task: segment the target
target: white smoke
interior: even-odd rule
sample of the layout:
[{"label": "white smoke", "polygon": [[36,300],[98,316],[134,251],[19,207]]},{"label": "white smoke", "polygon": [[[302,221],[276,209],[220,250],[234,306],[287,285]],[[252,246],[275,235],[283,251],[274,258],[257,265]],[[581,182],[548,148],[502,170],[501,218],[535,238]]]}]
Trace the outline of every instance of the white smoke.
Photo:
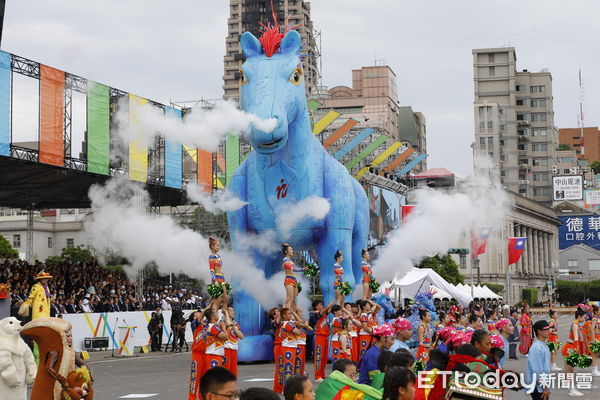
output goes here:
[{"label": "white smoke", "polygon": [[240,199],[227,189],[220,191],[213,192],[212,194],[204,192],[202,186],[195,183],[190,183],[187,187],[187,195],[191,200],[200,204],[207,211],[214,214],[219,214],[226,212],[238,210],[248,203]]},{"label": "white smoke", "polygon": [[418,189],[411,194],[417,206],[404,223],[390,235],[388,243],[380,250],[378,259],[374,263],[379,279],[389,280],[402,275],[412,266],[417,264],[424,258],[438,254],[444,254],[452,247],[457,247],[464,234],[468,235],[466,240],[470,242],[470,231],[473,226],[489,226],[500,230],[510,203],[509,197],[499,184],[493,183],[487,178],[477,177],[471,177],[458,183],[456,189],[451,191],[436,190],[428,188]]},{"label": "white smoke", "polygon": [[307,218],[319,220],[324,218],[330,210],[330,204],[327,199],[317,196],[310,196],[298,202],[287,204],[278,208],[277,213],[276,222],[277,228],[283,239],[285,240],[289,239],[292,229],[300,222]]},{"label": "white smoke", "polygon": [[117,115],[118,128],[119,135],[126,144],[132,141],[145,139],[146,144],[150,145],[155,137],[161,135],[167,140],[184,145],[212,152],[216,151],[220,142],[228,135],[240,136],[246,134],[252,125],[263,131],[270,132],[277,126],[276,118],[263,119],[239,109],[232,101],[217,102],[213,109],[194,108],[182,119],[168,114],[164,114],[162,110],[150,104],[140,105],[120,106]]},{"label": "white smoke", "polygon": [[[140,184],[124,178],[113,178],[104,185],[93,185],[88,194],[92,203],[92,215],[84,223],[84,229],[88,244],[93,246],[98,254],[118,254],[128,259],[131,265],[125,269],[131,277],[149,263],[154,262],[162,275],[184,273],[191,277],[207,282],[210,278],[208,259],[210,252],[207,239],[199,233],[181,226],[168,215],[152,214],[146,213],[146,207],[149,203],[149,195]],[[220,253],[224,262],[224,275],[236,287],[240,287],[252,296],[267,309],[283,302],[285,294],[282,272],[267,279],[263,270],[255,266],[251,257],[246,253],[223,249]],[[274,251],[275,235],[269,232],[267,235],[250,234],[244,236],[245,240],[264,243],[266,253],[268,242]],[[306,310],[308,301],[305,291],[298,299]]]}]

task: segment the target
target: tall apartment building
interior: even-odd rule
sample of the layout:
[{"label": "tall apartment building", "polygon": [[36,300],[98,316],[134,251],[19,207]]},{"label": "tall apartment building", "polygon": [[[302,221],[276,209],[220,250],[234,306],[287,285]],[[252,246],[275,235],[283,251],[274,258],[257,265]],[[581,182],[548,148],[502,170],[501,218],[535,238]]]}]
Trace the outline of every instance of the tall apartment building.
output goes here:
[{"label": "tall apartment building", "polygon": [[[398,113],[399,141],[406,141],[411,144],[414,149],[421,153],[427,153],[426,126],[426,120],[424,114],[420,112],[414,112],[410,106],[400,106]],[[427,169],[427,158],[425,158],[411,171],[416,173],[426,171]]]},{"label": "tall apartment building", "polygon": [[[600,131],[598,127],[584,127],[583,129],[579,128],[562,128],[558,130],[559,140],[559,144],[569,144],[576,152],[578,158],[588,160],[590,164],[595,161],[600,161]],[[581,154],[581,149],[582,143],[581,139],[582,135],[583,130],[583,140],[584,154]]]},{"label": "tall apartment building", "polygon": [[313,33],[313,24],[310,17],[310,3],[303,0],[277,0],[272,2],[268,0],[230,0],[230,16],[228,20],[228,35],[226,39],[226,53],[224,57],[224,99],[230,99],[239,100],[239,72],[245,58],[239,44],[239,40],[243,32],[249,31],[257,37],[261,34],[261,23],[266,25],[272,22],[272,3],[279,22],[283,27],[287,17],[291,27],[299,25],[297,29],[302,38],[303,48],[302,52],[304,56],[302,59],[306,89],[308,94],[315,90],[318,82],[317,55],[317,48]]},{"label": "tall apartment building", "polygon": [[352,88],[345,86],[338,86],[330,88],[324,97],[319,99],[322,104],[321,111],[334,110],[341,113],[346,118],[351,118],[358,121],[357,128],[368,127],[377,128],[383,133],[397,140],[398,136],[398,109],[397,82],[396,73],[388,66],[367,66],[360,69],[352,70]]},{"label": "tall apartment building", "polygon": [[[543,70],[539,72],[516,71],[516,55],[514,47],[473,49],[474,88],[475,153],[486,154],[492,159],[492,173],[499,175],[501,180],[506,188],[537,201],[551,205],[552,197],[552,172],[557,144],[557,134],[554,125],[552,78],[550,72]],[[476,168],[483,168],[479,157],[475,157]],[[487,161],[484,168],[489,168]]]}]

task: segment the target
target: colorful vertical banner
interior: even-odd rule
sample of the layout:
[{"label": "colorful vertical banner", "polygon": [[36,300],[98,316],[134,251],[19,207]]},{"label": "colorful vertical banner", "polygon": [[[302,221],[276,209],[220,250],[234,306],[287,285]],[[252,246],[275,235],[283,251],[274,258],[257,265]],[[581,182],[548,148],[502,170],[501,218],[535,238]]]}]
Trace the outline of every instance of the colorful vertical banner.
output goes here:
[{"label": "colorful vertical banner", "polygon": [[[165,140],[165,186],[180,189],[182,188],[183,171],[182,170],[182,154],[183,146],[179,143],[169,140]],[[181,110],[171,107],[165,106],[165,116],[168,118],[175,118],[180,119],[182,118],[182,114]]]},{"label": "colorful vertical banner", "polygon": [[88,81],[87,86],[87,171],[94,173],[108,175],[110,159],[109,154],[110,142],[109,137],[110,115],[110,106],[109,87],[92,81]]},{"label": "colorful vertical banner", "polygon": [[134,181],[145,182],[147,181],[148,169],[148,148],[144,131],[139,121],[139,109],[148,103],[148,100],[132,94],[129,94],[129,121],[134,137],[129,144],[129,178]]},{"label": "colorful vertical banner", "polygon": [[226,137],[225,158],[226,184],[230,183],[230,179],[240,163],[240,145],[239,136],[229,135]]},{"label": "colorful vertical banner", "polygon": [[11,113],[11,54],[1,51],[0,52],[0,156],[10,156],[10,148],[11,136],[10,127],[11,123],[10,119]]},{"label": "colorful vertical banner", "polygon": [[197,149],[197,183],[202,187],[203,191],[208,192],[212,192],[212,177],[213,173],[212,162],[212,153],[203,150]]},{"label": "colorful vertical banner", "polygon": [[65,72],[40,64],[40,125],[39,130],[40,134],[39,147],[39,162],[59,166],[64,166],[64,92]]}]

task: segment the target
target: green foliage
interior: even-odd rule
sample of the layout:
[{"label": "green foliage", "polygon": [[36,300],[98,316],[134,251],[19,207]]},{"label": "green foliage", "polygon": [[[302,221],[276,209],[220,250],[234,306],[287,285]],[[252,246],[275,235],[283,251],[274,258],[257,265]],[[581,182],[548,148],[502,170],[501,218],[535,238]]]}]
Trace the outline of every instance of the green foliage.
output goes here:
[{"label": "green foliage", "polygon": [[595,175],[600,173],[600,161],[595,161],[591,163],[591,168]]},{"label": "green foliage", "polygon": [[596,294],[600,292],[600,280],[594,280],[590,282],[559,280],[556,284],[556,290],[558,301],[564,304],[569,304],[574,305],[583,302],[588,297],[593,294]]},{"label": "green foliage", "polygon": [[538,293],[537,288],[525,288],[523,289],[522,290],[522,301],[527,304],[532,305],[536,304],[538,299]]},{"label": "green foliage", "polygon": [[501,295],[503,295],[504,291],[504,286],[499,284],[489,283],[482,283],[482,286],[487,286],[490,290],[496,294]]},{"label": "green foliage", "polygon": [[430,268],[440,275],[443,278],[450,283],[455,284],[464,283],[464,276],[459,273],[459,268],[458,264],[454,261],[450,255],[446,255],[442,257],[435,255],[437,256],[425,258],[417,267],[420,268]]},{"label": "green foliage", "polygon": [[69,260],[74,263],[90,263],[93,261],[94,257],[89,250],[82,246],[78,246],[71,248],[63,248],[60,256],[51,256],[46,259],[46,264],[55,265],[63,262]]},{"label": "green foliage", "polygon": [[14,249],[10,243],[4,236],[0,235],[0,258],[7,258],[11,259],[20,257],[18,251]]},{"label": "green foliage", "polygon": [[559,144],[557,150],[561,151],[568,150],[572,150],[572,147],[568,144]]}]

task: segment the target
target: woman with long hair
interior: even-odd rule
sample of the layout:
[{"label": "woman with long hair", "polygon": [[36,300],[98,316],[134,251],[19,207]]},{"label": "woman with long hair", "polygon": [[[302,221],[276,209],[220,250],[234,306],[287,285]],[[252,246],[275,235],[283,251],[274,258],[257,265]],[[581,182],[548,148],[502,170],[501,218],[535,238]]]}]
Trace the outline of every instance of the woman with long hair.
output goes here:
[{"label": "woman with long hair", "polygon": [[[554,343],[555,346],[557,346],[559,342],[558,328],[558,324],[556,320],[557,315],[556,311],[551,309],[549,312],[549,330],[548,343]],[[551,351],[551,367],[552,371],[560,371],[563,369],[556,365],[557,356],[558,350]]]},{"label": "woman with long hair", "polygon": [[531,318],[529,314],[529,308],[526,303],[522,308],[522,313],[521,317],[519,321],[520,329],[520,333],[519,337],[520,341],[519,346],[519,352],[524,355],[528,353],[529,349],[531,346],[533,340],[532,333],[532,323]]},{"label": "woman with long hair", "polygon": [[425,363],[426,363],[429,357],[429,352],[431,348],[432,343],[433,331],[431,327],[431,315],[428,309],[419,309],[419,315],[421,322],[417,330],[417,336],[419,343],[415,356],[416,359]]},{"label": "woman with long hair", "polygon": [[[575,318],[572,322],[569,329],[569,340],[562,346],[562,355],[564,356],[565,360],[564,368],[566,373],[571,374],[574,372],[574,368],[566,363],[566,359],[572,351],[576,352],[580,354],[584,354],[584,340],[580,324],[584,322],[586,318],[586,311],[579,307],[578,307],[575,313]],[[572,383],[570,390],[569,395],[574,396],[583,396],[583,394],[575,389],[574,385]]]},{"label": "woman with long hair", "polygon": [[373,294],[371,286],[371,282],[374,278],[373,275],[372,266],[369,262],[370,257],[369,253],[367,249],[362,249],[361,254],[362,258],[361,269],[363,273],[362,284],[363,291],[363,295],[362,300],[370,300]]}]

